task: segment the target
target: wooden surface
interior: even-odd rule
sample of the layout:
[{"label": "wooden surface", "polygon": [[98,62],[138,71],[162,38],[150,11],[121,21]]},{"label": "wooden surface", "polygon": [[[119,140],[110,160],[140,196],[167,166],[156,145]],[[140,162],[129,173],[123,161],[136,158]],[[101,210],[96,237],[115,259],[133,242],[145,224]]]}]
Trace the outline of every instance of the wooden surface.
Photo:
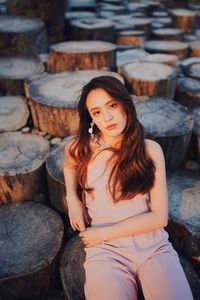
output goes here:
[{"label": "wooden surface", "polygon": [[199,107],[200,101],[200,80],[188,77],[182,77],[184,78],[179,78],[177,81],[176,92],[175,96],[175,100],[184,105],[191,108]]},{"label": "wooden surface", "polygon": [[0,16],[0,56],[10,56],[14,55],[21,56],[32,56],[43,52],[47,52],[47,38],[46,33],[45,26],[44,22],[38,19],[22,16],[12,16],[7,15],[3,16]]},{"label": "wooden surface", "polygon": [[152,33],[153,38],[162,40],[168,40],[168,41],[170,40],[181,41],[182,31],[180,29],[176,28],[160,28],[162,29],[153,30]]},{"label": "wooden surface", "polygon": [[99,69],[104,68],[113,69],[115,66],[115,45],[110,43],[99,41],[75,41],[71,42],[64,42],[51,47],[49,54],[48,61],[48,72],[61,72],[67,70],[76,70]]},{"label": "wooden surface", "polygon": [[0,300],[12,300],[27,297],[39,296],[43,292],[44,292],[50,287],[51,281],[56,276],[54,266],[57,255],[61,246],[63,235],[63,225],[62,221],[57,213],[48,207],[44,205],[30,201],[26,201],[26,202],[14,204],[8,204],[0,206],[0,234],[1,238],[0,257]]},{"label": "wooden surface", "polygon": [[178,63],[178,57],[176,55],[168,54],[149,54],[149,55],[143,58],[141,58],[141,62],[149,62],[158,63],[162,63],[166,64],[170,66],[176,66]]},{"label": "wooden surface", "polygon": [[49,150],[49,144],[46,139],[43,138],[38,135],[30,134],[23,134],[19,132],[15,132],[11,133],[2,133],[0,136],[0,203],[14,202],[37,198],[37,195],[45,194],[45,186],[46,180],[44,166],[44,162]]},{"label": "wooden surface", "polygon": [[186,156],[189,146],[193,125],[193,120],[192,116],[187,108],[183,106],[172,100],[159,98],[143,99],[138,99],[133,96],[133,100],[136,107],[137,114],[140,121],[144,127],[146,132],[151,134],[154,139],[160,144],[163,150],[165,156],[166,166],[169,169],[178,168],[182,166],[185,160]]},{"label": "wooden surface", "polygon": [[190,56],[195,57],[200,57],[200,41],[198,40],[196,41],[190,42],[189,47],[190,45]]},{"label": "wooden surface", "polygon": [[190,33],[194,32],[196,23],[196,15],[195,11],[184,9],[172,9],[170,12],[172,16],[173,24],[175,27],[179,28],[184,32]]},{"label": "wooden surface", "polygon": [[144,44],[145,36],[145,32],[140,30],[128,30],[126,31],[122,31],[118,32],[116,40],[117,45],[118,44],[130,44],[138,46],[142,46]]},{"label": "wooden surface", "polygon": [[21,128],[26,125],[29,115],[29,111],[26,102],[25,98],[20,96],[3,96],[5,97],[0,97],[0,132],[12,131],[17,130]]}]

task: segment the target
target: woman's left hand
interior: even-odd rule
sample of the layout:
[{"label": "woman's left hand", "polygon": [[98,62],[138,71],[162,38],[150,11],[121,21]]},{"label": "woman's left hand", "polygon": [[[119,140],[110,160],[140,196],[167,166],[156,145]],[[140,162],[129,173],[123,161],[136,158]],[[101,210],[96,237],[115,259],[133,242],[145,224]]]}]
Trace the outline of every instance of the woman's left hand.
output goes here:
[{"label": "woman's left hand", "polygon": [[79,235],[81,239],[86,246],[86,247],[90,247],[96,245],[105,241],[105,237],[106,227],[102,227],[94,228],[89,227],[84,231],[82,231]]}]

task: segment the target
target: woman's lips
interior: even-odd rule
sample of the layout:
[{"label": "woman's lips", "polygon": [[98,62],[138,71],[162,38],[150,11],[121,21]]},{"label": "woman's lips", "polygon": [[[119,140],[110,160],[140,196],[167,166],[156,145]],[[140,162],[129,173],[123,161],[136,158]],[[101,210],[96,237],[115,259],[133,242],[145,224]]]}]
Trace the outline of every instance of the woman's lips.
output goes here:
[{"label": "woman's lips", "polygon": [[108,126],[105,128],[108,130],[114,130],[116,128],[117,124],[113,124]]}]

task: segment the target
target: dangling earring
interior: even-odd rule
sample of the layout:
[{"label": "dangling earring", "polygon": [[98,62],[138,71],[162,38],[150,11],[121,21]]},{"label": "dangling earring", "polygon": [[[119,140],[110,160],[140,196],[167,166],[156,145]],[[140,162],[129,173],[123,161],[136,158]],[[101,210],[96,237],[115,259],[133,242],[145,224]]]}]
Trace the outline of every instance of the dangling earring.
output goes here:
[{"label": "dangling earring", "polygon": [[94,123],[93,119],[92,122],[91,121],[90,126],[88,130],[89,133],[91,138],[94,139],[93,129]]}]

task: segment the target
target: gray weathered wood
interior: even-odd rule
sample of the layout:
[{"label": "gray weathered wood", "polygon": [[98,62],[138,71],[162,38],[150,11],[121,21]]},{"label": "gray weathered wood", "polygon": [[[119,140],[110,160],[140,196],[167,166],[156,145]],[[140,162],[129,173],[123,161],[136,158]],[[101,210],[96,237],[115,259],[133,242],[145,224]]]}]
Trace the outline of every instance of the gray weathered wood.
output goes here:
[{"label": "gray weathered wood", "polygon": [[172,16],[173,25],[178,28],[179,28],[184,32],[190,33],[194,32],[196,24],[196,14],[194,11],[185,9],[172,9],[170,12]]},{"label": "gray weathered wood", "polygon": [[0,97],[0,132],[12,131],[17,130],[21,128],[26,125],[29,115],[29,110],[24,97],[18,96],[3,96],[5,97]]},{"label": "gray weathered wood", "polygon": [[160,40],[168,40],[181,41],[182,37],[182,31],[180,29],[176,28],[160,28],[162,29],[153,30],[152,33],[151,32],[153,38]]},{"label": "gray weathered wood", "polygon": [[143,59],[147,58],[150,55],[147,52],[142,49],[132,49],[128,50],[122,51],[117,51],[117,57],[116,55],[117,61],[117,66],[119,67],[125,64],[129,63],[138,62]]},{"label": "gray weathered wood", "polygon": [[58,254],[61,246],[63,235],[63,224],[61,219],[57,213],[48,207],[44,205],[30,201],[26,201],[22,203],[8,204],[0,206],[0,235],[1,239],[0,256],[0,300],[9,300],[20,299],[24,297],[38,297],[47,290],[56,279],[58,272],[56,265],[58,261]]},{"label": "gray weathered wood", "polygon": [[149,54],[149,55],[143,58],[141,58],[141,62],[148,62],[159,63],[163,63],[173,67],[177,65],[178,63],[178,59],[176,55],[168,54]]},{"label": "gray weathered wood", "polygon": [[36,199],[40,194],[45,196],[46,180],[44,162],[49,150],[49,143],[43,138],[37,135],[29,134],[23,134],[19,132],[14,132],[10,133],[4,133],[0,134],[0,203],[14,202],[32,199]]},{"label": "gray weathered wood", "polygon": [[47,52],[47,41],[46,30],[44,22],[39,19],[22,16],[14,16],[7,15],[3,16],[0,16],[0,56],[10,56],[14,55],[21,56],[31,56],[35,55],[39,53]]},{"label": "gray weathered wood", "polygon": [[190,56],[195,57],[200,57],[200,41],[198,40],[190,42],[189,46],[190,48]]},{"label": "gray weathered wood", "polygon": [[182,78],[178,78],[177,83],[176,89],[175,100],[184,105],[191,108],[199,107],[200,101],[200,80],[188,77],[184,77]]},{"label": "gray weathered wood", "polygon": [[161,146],[163,150],[165,157],[166,165],[168,169],[173,169],[178,168],[182,166],[185,160],[188,150],[192,132],[193,124],[194,122],[192,116],[187,108],[170,99],[154,98],[141,100],[139,96],[139,101],[136,96],[132,98],[135,104],[138,117],[140,121],[144,127],[146,132],[150,134]]}]

